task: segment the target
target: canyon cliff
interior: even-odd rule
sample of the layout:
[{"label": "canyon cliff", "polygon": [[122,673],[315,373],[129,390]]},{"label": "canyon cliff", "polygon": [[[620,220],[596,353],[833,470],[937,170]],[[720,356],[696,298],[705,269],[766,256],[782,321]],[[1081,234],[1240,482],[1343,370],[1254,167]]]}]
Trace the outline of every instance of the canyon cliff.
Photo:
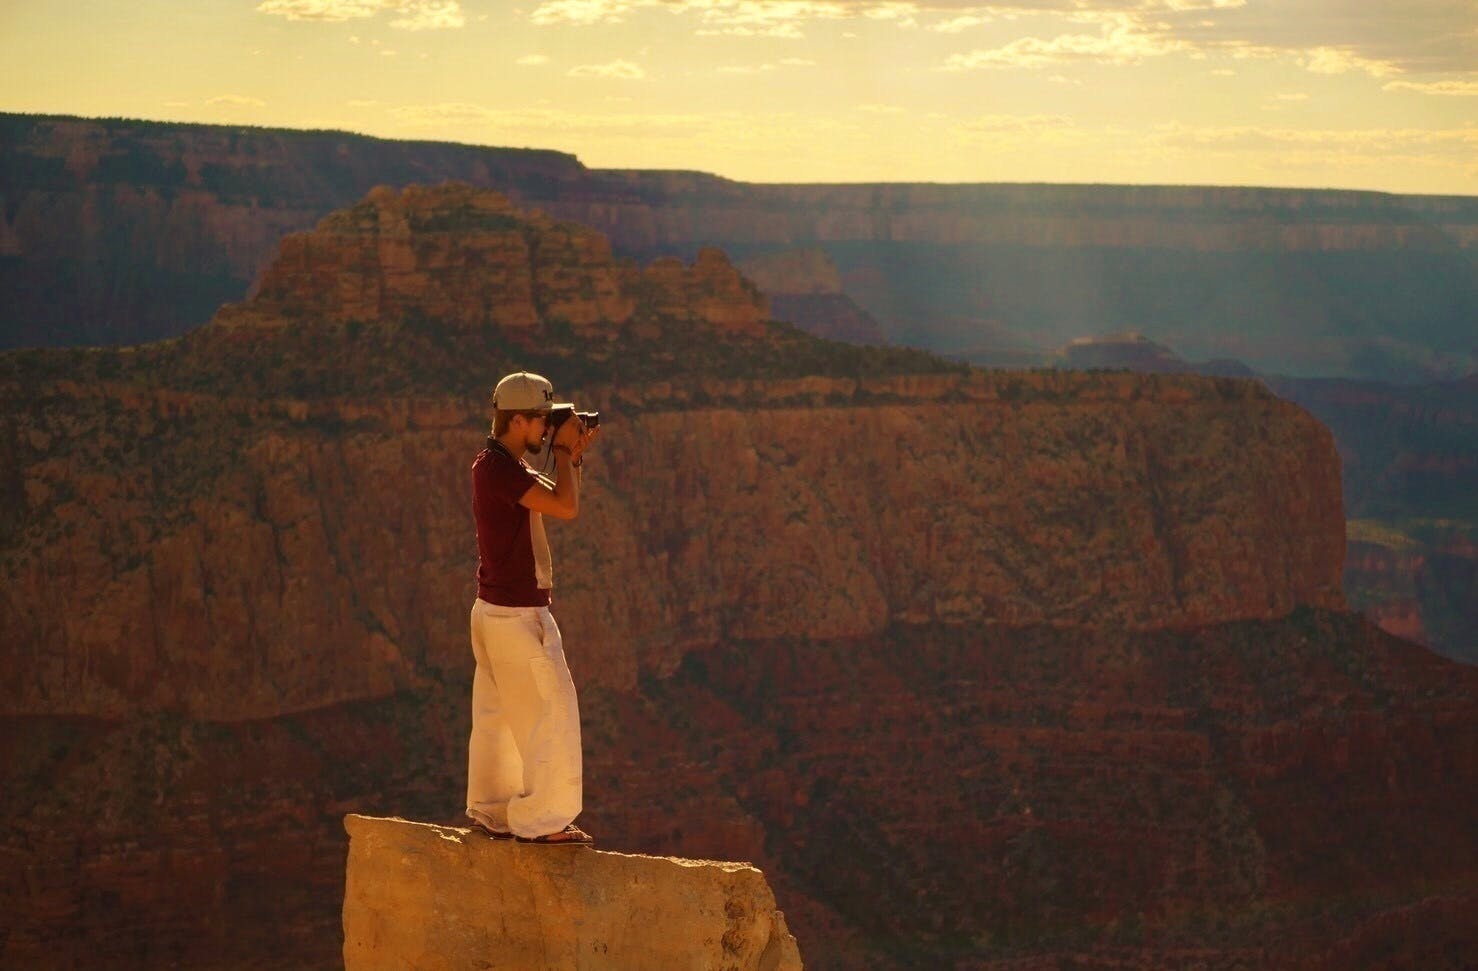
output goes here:
[{"label": "canyon cliff", "polygon": [[482,402],[497,375],[523,366],[552,376],[560,393],[605,414],[576,522],[555,527],[556,605],[583,704],[588,824],[605,849],[752,861],[767,873],[812,967],[1077,966],[1339,967],[1347,954],[1393,953],[1417,967],[1460,967],[1478,898],[1478,845],[1467,810],[1478,796],[1478,673],[1384,634],[1345,610],[1340,581],[1345,545],[1338,456],[1327,429],[1256,382],[1182,375],[976,371],[916,352],[823,342],[769,319],[764,297],[715,249],[692,262],[627,263],[595,232],[511,205],[503,196],[453,185],[376,192],[284,244],[250,297],[184,337],[138,348],[12,352],[0,357],[4,653],[4,850],[24,878],[3,886],[3,963],[62,967],[101,952],[119,963],[311,967],[337,956],[346,811],[453,821],[461,814],[470,661],[464,617],[475,592],[467,470],[487,431]]}]

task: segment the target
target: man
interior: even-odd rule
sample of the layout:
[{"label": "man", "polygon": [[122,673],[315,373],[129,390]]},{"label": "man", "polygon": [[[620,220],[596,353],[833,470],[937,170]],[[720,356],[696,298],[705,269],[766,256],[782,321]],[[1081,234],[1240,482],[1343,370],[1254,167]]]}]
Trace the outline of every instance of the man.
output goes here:
[{"label": "man", "polygon": [[582,810],[582,756],[577,698],[563,651],[560,632],[549,609],[553,575],[543,518],[573,519],[578,515],[581,456],[597,433],[574,415],[563,422],[553,438],[555,480],[537,474],[524,460],[524,454],[542,454],[554,395],[552,384],[542,376],[521,371],[502,378],[493,394],[494,419],[491,437],[472,465],[473,507],[479,554],[478,595],[471,612],[471,643],[476,663],[473,690],[466,815],[494,838],[544,844],[583,845],[594,840],[572,822]]}]

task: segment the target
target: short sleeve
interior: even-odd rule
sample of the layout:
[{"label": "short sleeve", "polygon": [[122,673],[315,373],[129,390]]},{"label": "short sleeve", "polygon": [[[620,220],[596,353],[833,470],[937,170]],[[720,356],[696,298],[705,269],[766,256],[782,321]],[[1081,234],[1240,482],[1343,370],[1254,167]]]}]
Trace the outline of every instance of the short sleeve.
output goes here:
[{"label": "short sleeve", "polygon": [[505,457],[502,461],[495,459],[482,463],[484,478],[484,484],[491,498],[515,506],[537,480],[533,472],[517,462],[509,460]]}]

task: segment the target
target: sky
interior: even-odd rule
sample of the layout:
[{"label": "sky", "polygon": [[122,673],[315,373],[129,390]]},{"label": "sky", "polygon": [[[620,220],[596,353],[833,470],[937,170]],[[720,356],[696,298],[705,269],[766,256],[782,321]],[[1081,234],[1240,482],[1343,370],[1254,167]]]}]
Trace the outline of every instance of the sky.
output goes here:
[{"label": "sky", "polygon": [[468,0],[0,0],[0,110],[298,128],[344,129],[383,137],[559,149],[596,168],[693,169],[749,182],[1040,182],[1291,186],[1478,195],[1478,0],[1011,0],[995,6],[960,0],[544,0],[513,4]]}]

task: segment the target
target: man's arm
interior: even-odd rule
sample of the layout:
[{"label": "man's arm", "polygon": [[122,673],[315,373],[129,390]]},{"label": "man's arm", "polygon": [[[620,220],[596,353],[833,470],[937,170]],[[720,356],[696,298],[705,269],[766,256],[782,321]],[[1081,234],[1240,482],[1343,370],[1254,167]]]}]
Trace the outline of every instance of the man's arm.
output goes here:
[{"label": "man's arm", "polygon": [[565,422],[555,437],[552,447],[555,456],[556,478],[552,488],[540,481],[535,481],[520,499],[520,504],[533,511],[560,519],[571,520],[577,517],[579,509],[579,471],[575,464],[596,433],[585,430],[578,418]]}]

